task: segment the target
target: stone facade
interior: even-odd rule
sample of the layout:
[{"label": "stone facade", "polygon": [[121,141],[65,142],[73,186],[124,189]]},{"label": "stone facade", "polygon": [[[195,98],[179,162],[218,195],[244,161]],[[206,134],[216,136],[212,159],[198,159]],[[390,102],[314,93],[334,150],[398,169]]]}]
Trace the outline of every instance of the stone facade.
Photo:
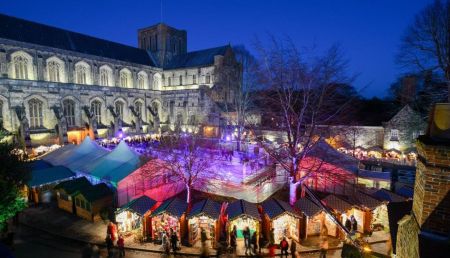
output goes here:
[{"label": "stone facade", "polygon": [[[28,146],[67,142],[67,132],[87,129],[93,131],[101,137],[114,136],[119,130],[131,134],[154,132],[162,130],[173,130],[177,127],[185,131],[192,131],[194,125],[205,125],[218,127],[220,123],[220,101],[228,101],[214,97],[222,94],[223,87],[219,87],[218,75],[225,67],[235,73],[240,73],[239,65],[235,60],[233,52],[230,46],[208,50],[204,50],[197,54],[203,62],[195,62],[185,65],[179,62],[167,68],[154,63],[150,60],[159,60],[160,54],[172,58],[187,54],[186,32],[171,28],[166,30],[151,30],[147,29],[139,30],[139,46],[147,51],[81,35],[90,40],[93,48],[97,42],[103,47],[113,46],[119,50],[124,49],[124,53],[120,59],[113,59],[106,55],[93,55],[80,50],[80,52],[35,43],[28,39],[21,41],[13,39],[6,32],[0,35],[0,113],[3,129],[24,139]],[[161,39],[170,35],[180,40],[176,48],[155,48],[152,55],[152,45],[147,45],[146,39],[150,32]],[[52,37],[51,32],[59,29],[6,16],[1,16],[2,21],[25,24],[23,26],[40,26],[39,29],[50,30],[48,37]],[[138,57],[129,58],[124,55],[130,52],[134,55],[149,55],[143,61]],[[161,24],[149,28],[169,27]],[[161,41],[158,46],[169,43]],[[229,87],[225,92],[234,92]],[[83,41],[71,44],[84,44]],[[86,46],[74,46],[81,49]]]}]

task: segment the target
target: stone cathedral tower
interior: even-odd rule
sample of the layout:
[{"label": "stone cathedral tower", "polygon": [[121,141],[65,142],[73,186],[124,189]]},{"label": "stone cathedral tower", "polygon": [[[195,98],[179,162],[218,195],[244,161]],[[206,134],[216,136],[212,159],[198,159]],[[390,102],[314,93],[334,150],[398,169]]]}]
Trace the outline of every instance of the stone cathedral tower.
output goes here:
[{"label": "stone cathedral tower", "polygon": [[158,66],[163,67],[167,64],[173,59],[179,56],[183,55],[187,53],[187,32],[184,30],[179,30],[162,23],[160,23],[155,25],[138,30],[138,44],[139,48],[149,51],[156,60]]},{"label": "stone cathedral tower", "polygon": [[417,141],[417,146],[418,158],[413,201],[413,207],[411,215],[405,216],[399,223],[397,238],[397,257],[400,258],[448,257],[450,249],[450,198],[449,194],[450,186],[450,103],[436,104],[431,116],[427,134],[419,137]]}]

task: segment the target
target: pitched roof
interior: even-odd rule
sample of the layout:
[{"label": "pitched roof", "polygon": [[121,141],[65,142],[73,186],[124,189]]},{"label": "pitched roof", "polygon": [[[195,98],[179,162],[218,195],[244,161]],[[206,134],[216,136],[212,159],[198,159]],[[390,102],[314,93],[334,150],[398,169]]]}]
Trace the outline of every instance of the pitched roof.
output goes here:
[{"label": "pitched roof", "polygon": [[109,195],[112,195],[112,191],[105,183],[102,183],[88,187],[80,189],[78,194],[75,195],[83,195],[88,201],[93,202],[97,200],[101,199]]},{"label": "pitched roof", "polygon": [[371,194],[371,195],[377,199],[384,201],[393,202],[402,202],[406,200],[405,198],[390,191],[383,188],[382,188]]},{"label": "pitched roof", "polygon": [[252,219],[260,220],[260,217],[256,204],[248,202],[244,200],[238,200],[229,204],[227,210],[229,220],[232,220],[242,215],[244,215],[254,218]]},{"label": "pitched roof", "polygon": [[44,46],[56,48],[86,54],[97,56],[144,65],[155,66],[149,55],[145,50],[90,36],[38,23],[18,18],[0,14],[0,24],[2,24],[2,28],[0,31],[0,38],[18,41]]},{"label": "pitched roof", "polygon": [[288,213],[293,216],[299,216],[299,215],[288,203],[275,199],[272,198],[267,200],[262,203],[263,211],[268,215],[270,219],[273,219],[285,213]]},{"label": "pitched roof", "polygon": [[356,173],[358,169],[359,160],[353,157],[338,151],[330,145],[322,138],[321,138],[311,147],[306,156],[311,156],[319,158],[325,162],[332,164],[336,166],[344,169],[351,172]]},{"label": "pitched roof", "polygon": [[307,216],[310,217],[312,217],[316,215],[322,211],[322,209],[312,201],[310,199],[306,198],[302,198],[298,200],[297,201],[297,202],[293,205]]},{"label": "pitched roof", "polygon": [[382,203],[382,202],[363,192],[359,191],[352,199],[355,204],[361,207],[364,207],[372,210],[381,205]]},{"label": "pitched roof", "polygon": [[165,201],[152,213],[152,217],[163,213],[167,213],[175,217],[176,217],[180,218],[184,212],[185,212],[187,207],[187,203],[179,198],[174,197],[169,199]]},{"label": "pitched roof", "polygon": [[164,66],[165,69],[173,69],[189,67],[194,67],[205,66],[214,64],[214,58],[217,54],[222,56],[226,54],[227,49],[232,48],[228,45],[196,51],[189,52],[183,55],[180,55],[172,59],[169,63]]},{"label": "pitched roof", "polygon": [[43,169],[36,170],[32,170],[31,175],[31,180],[26,184],[30,187],[31,187],[48,184],[53,183],[58,181],[70,179],[70,178],[75,176],[75,175],[72,171],[65,167],[61,166],[57,166],[55,167],[51,167]]},{"label": "pitched roof", "polygon": [[321,201],[328,207],[339,212],[339,213],[343,213],[352,208],[352,205],[349,203],[343,200],[332,194],[330,194]]},{"label": "pitched roof", "polygon": [[31,170],[36,170],[48,168],[53,166],[49,163],[43,160],[36,160],[29,163],[29,168],[30,166]]},{"label": "pitched roof", "polygon": [[213,219],[218,219],[220,215],[221,205],[220,203],[208,199],[200,201],[194,204],[190,213],[187,218],[190,218],[196,216],[205,215]]},{"label": "pitched roof", "polygon": [[142,216],[150,210],[151,210],[153,206],[158,202],[145,195],[142,196],[133,200],[122,206],[120,210],[128,209]]},{"label": "pitched roof", "polygon": [[81,189],[90,187],[91,186],[92,186],[90,182],[85,178],[87,177],[81,177],[70,180],[62,182],[55,186],[55,189],[61,189],[65,191],[68,194],[72,195],[78,193]]}]

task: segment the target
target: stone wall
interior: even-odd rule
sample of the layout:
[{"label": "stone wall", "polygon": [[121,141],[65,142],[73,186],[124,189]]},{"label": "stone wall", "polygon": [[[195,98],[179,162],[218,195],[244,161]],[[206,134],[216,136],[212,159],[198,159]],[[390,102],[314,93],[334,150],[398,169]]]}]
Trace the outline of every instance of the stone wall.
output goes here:
[{"label": "stone wall", "polygon": [[410,215],[407,215],[397,223],[400,225],[398,226],[396,256],[398,258],[420,258],[419,253],[419,241],[418,236],[419,232],[419,228],[417,224],[414,219],[414,217]]}]

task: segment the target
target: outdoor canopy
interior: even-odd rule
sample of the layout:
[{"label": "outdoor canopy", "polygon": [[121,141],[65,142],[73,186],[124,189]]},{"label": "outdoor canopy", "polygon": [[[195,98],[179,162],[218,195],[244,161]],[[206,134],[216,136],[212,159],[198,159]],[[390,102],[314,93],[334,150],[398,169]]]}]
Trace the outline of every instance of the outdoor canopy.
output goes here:
[{"label": "outdoor canopy", "polygon": [[270,219],[273,219],[277,217],[286,213],[295,217],[300,217],[298,213],[287,203],[276,199],[268,199],[262,203],[263,211],[267,214]]},{"label": "outdoor canopy", "polygon": [[139,167],[141,163],[139,155],[128,147],[125,141],[121,141],[117,147],[111,152],[80,168],[81,171],[90,175],[91,176],[101,180],[105,180],[109,182],[116,187],[118,183],[123,179],[129,175]]},{"label": "outdoor canopy", "polygon": [[29,187],[33,187],[52,183],[57,182],[64,180],[67,180],[75,176],[75,173],[74,173],[69,169],[63,166],[54,166],[56,167],[51,167],[43,169],[36,170],[32,170],[31,174],[32,178],[27,184]]},{"label": "outdoor canopy", "polygon": [[328,207],[340,213],[344,213],[348,210],[352,209],[352,205],[349,203],[343,200],[332,194],[330,194],[321,201]]},{"label": "outdoor canopy", "polygon": [[308,217],[313,217],[318,214],[322,211],[322,209],[312,201],[310,199],[306,198],[301,198],[294,204],[295,208],[296,208],[302,212],[302,213]]},{"label": "outdoor canopy", "polygon": [[163,202],[151,215],[151,217],[153,217],[159,215],[163,213],[166,213],[174,217],[180,218],[186,210],[187,206],[187,203],[179,198],[175,197],[173,197]]}]

